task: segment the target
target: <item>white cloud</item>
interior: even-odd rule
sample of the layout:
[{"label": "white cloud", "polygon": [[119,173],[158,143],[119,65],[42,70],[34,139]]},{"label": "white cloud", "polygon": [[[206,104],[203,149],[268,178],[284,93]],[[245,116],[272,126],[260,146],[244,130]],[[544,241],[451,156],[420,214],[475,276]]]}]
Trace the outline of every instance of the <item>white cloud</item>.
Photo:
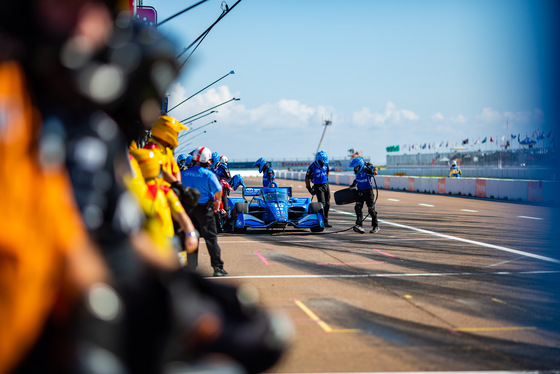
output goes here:
[{"label": "white cloud", "polygon": [[316,109],[304,105],[295,100],[281,100],[275,103],[267,103],[253,109],[248,109],[243,105],[237,105],[238,110],[227,120],[242,125],[258,126],[260,130],[282,128],[298,128],[307,126],[310,122],[311,118],[315,115]]},{"label": "white cloud", "polygon": [[414,120],[418,120],[420,118],[417,114],[412,111],[404,109],[403,110],[402,108],[401,113],[404,119],[414,121]]},{"label": "white cloud", "polygon": [[445,119],[443,115],[439,112],[438,112],[434,114],[430,117],[433,121],[443,121]]},{"label": "white cloud", "polygon": [[[237,126],[253,126],[257,125],[260,129],[279,126],[291,128],[306,126],[318,112],[318,108],[313,108],[300,103],[296,100],[283,99],[275,103],[267,103],[255,108],[249,109],[240,101],[233,101],[226,104],[219,105],[239,95],[231,92],[227,86],[220,86],[201,93],[190,99],[169,113],[180,120],[187,118],[216,106],[213,110],[219,112],[208,117],[233,124]],[[169,109],[186,99],[185,89],[177,82],[171,87]],[[200,126],[197,121],[193,126]]]},{"label": "white cloud", "polygon": [[451,121],[463,124],[467,122],[467,120],[465,116],[461,114],[460,114],[455,117],[450,117],[450,119]]},{"label": "white cloud", "polygon": [[467,118],[462,114],[458,114],[458,115],[454,117],[450,117],[446,118],[442,113],[438,112],[437,112],[430,117],[431,120],[435,122],[441,122],[445,121],[463,124],[467,122]]},{"label": "white cloud", "polygon": [[402,120],[414,121],[420,118],[417,114],[410,110],[404,109],[397,109],[395,104],[388,101],[384,109],[381,113],[372,113],[370,109],[366,107],[357,112],[354,112],[353,117],[353,122],[358,125],[361,126],[375,125],[377,127],[384,127],[385,124],[394,124],[398,123]]},{"label": "white cloud", "polygon": [[502,115],[497,111],[491,108],[488,107],[483,109],[481,114],[477,116],[478,119],[488,123],[498,122],[502,120]]}]

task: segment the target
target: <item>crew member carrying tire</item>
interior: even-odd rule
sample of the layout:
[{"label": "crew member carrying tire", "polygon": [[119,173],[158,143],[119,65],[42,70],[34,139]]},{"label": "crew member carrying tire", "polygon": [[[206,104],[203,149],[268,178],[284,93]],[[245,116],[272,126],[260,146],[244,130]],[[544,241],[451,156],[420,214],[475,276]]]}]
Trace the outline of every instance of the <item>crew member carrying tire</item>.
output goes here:
[{"label": "crew member carrying tire", "polygon": [[[305,178],[305,184],[307,189],[311,195],[316,195],[318,202],[322,203],[323,207],[323,214],[325,227],[329,228],[333,226],[328,223],[328,215],[330,207],[330,190],[328,181],[329,172],[330,170],[328,164],[328,156],[325,151],[321,151],[316,154],[315,160],[308,168]],[[314,183],[312,188],[310,184],[311,180]]]},{"label": "crew member carrying tire", "polygon": [[372,228],[370,233],[376,233],[379,231],[377,215],[375,208],[375,201],[373,188],[375,184],[375,175],[377,175],[377,170],[372,164],[366,163],[362,157],[356,157],[350,162],[350,167],[354,168],[355,175],[355,179],[350,187],[357,187],[355,208],[356,216],[356,223],[353,229],[355,232],[363,234],[365,233],[363,226],[363,214],[362,210],[365,201],[368,209],[368,213],[371,217],[372,221]]}]

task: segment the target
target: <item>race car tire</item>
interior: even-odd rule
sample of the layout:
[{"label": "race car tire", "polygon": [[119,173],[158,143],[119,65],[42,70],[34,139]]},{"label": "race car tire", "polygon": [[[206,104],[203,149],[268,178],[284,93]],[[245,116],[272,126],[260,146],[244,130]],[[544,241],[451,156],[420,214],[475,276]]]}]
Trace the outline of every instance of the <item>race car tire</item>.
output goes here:
[{"label": "race car tire", "polygon": [[355,187],[350,187],[335,192],[334,195],[335,202],[337,205],[341,205],[348,204],[356,202],[356,198],[357,190]]},{"label": "race car tire", "polygon": [[[323,212],[323,204],[319,202],[311,202],[309,206],[309,213],[311,214],[321,212]],[[319,226],[315,226],[310,228],[311,232],[320,232],[324,231],[324,227]]]},{"label": "race car tire", "polygon": [[324,211],[323,210],[323,204],[319,202],[311,202],[309,206],[309,213],[311,214]]},{"label": "race car tire", "polygon": [[234,206],[233,213],[234,211],[232,225],[233,225],[233,229],[235,233],[244,233],[247,231],[247,227],[239,228],[235,227],[235,223],[237,219],[237,215],[240,213],[248,214],[249,210],[248,205],[247,203],[240,202],[236,202]]},{"label": "race car tire", "polygon": [[245,214],[248,214],[249,210],[248,205],[247,203],[240,202],[236,202],[238,203],[235,203],[234,208],[235,215],[236,215],[241,212]]}]

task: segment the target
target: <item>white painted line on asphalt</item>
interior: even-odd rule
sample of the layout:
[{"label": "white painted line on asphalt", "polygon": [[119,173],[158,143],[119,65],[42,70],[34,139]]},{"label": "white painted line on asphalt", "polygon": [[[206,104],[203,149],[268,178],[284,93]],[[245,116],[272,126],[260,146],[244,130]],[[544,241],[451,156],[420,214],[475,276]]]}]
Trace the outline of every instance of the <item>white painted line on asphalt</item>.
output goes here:
[{"label": "white painted line on asphalt", "polygon": [[543,220],[543,218],[534,217],[526,216],[518,216],[518,218],[522,218],[534,220]]},{"label": "white painted line on asphalt", "polygon": [[497,266],[511,262],[516,261],[522,258],[524,258],[524,256],[520,257],[518,257],[514,259],[510,260],[504,261],[497,263],[486,266],[487,267],[493,267]]},{"label": "white painted line on asphalt", "polygon": [[[379,222],[397,227],[403,228],[439,237],[457,241],[471,244],[494,249],[502,251],[516,254],[537,259],[549,262],[558,263],[560,264],[560,261],[556,259],[509,248],[481,242],[462,238],[450,235],[443,234],[410,226],[387,221],[379,220]],[[352,214],[347,212],[339,211],[339,213]]]},{"label": "white painted line on asphalt", "polygon": [[[276,240],[273,239],[269,240],[260,236],[258,241],[254,240],[219,240],[219,243],[230,244],[240,243],[261,245],[265,242],[270,244],[274,244],[279,242],[286,243],[321,243],[328,242],[337,243],[349,241],[350,242],[386,242],[405,241],[420,242],[425,241],[448,240],[444,238],[435,239],[433,238],[398,238],[393,236],[381,238],[378,236],[363,235],[365,236],[353,236],[353,238],[366,236],[368,239],[351,239],[347,240],[335,239],[310,239]],[[323,232],[321,235],[327,234],[329,232]],[[278,235],[270,237],[275,238],[279,237]],[[291,236],[284,236],[289,238]]]},{"label": "white painted line on asphalt", "polygon": [[417,205],[419,205],[419,206],[434,207],[434,205],[421,203]]},{"label": "white painted line on asphalt", "polygon": [[467,212],[472,212],[474,213],[479,211],[476,210],[462,209],[460,209],[460,211]]},{"label": "white painted line on asphalt", "polygon": [[386,200],[397,202],[401,200],[390,198]]},{"label": "white painted line on asphalt", "polygon": [[409,277],[434,277],[457,276],[472,276],[507,275],[522,275],[545,274],[558,274],[560,271],[521,271],[517,272],[513,271],[500,271],[498,272],[469,272],[447,273],[400,273],[396,274],[388,273],[360,274],[321,274],[281,275],[258,275],[236,276],[214,277],[206,277],[206,278],[215,280],[220,279],[295,279],[318,278],[386,278]]}]

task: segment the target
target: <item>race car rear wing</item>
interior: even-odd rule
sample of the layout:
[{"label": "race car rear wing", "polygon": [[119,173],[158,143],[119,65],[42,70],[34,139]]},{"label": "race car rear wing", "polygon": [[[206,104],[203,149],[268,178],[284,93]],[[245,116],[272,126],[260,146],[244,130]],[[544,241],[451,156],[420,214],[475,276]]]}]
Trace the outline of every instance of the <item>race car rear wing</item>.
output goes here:
[{"label": "race car rear wing", "polygon": [[243,197],[259,196],[261,194],[261,190],[266,189],[264,190],[271,189],[278,190],[282,190],[286,191],[289,197],[292,197],[292,187],[244,187],[242,193],[243,191]]}]

